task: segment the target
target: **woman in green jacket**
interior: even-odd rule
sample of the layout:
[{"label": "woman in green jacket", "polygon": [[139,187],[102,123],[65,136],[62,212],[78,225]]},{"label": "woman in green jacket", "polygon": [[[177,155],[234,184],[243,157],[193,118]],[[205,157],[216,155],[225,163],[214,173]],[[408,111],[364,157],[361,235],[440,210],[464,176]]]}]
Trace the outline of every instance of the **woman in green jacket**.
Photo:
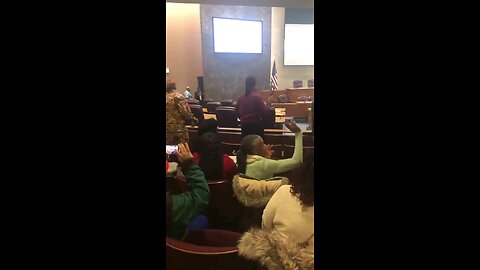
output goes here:
[{"label": "woman in green jacket", "polygon": [[288,121],[284,124],[291,132],[295,133],[295,146],[292,158],[277,160],[271,159],[272,151],[269,145],[266,145],[261,137],[256,135],[248,135],[243,139],[240,147],[240,151],[237,152],[237,159],[238,171],[248,176],[262,180],[272,178],[274,174],[284,173],[296,168],[302,164],[303,160],[303,135],[299,127],[292,121]]},{"label": "woman in green jacket", "polygon": [[195,164],[195,162],[189,148],[188,144],[179,144],[178,147],[177,155],[182,171],[186,178],[189,191],[180,194],[172,195],[166,192],[166,232],[167,236],[180,240],[188,224],[205,209],[209,201],[210,193],[208,185],[203,172],[201,171],[199,166]]}]

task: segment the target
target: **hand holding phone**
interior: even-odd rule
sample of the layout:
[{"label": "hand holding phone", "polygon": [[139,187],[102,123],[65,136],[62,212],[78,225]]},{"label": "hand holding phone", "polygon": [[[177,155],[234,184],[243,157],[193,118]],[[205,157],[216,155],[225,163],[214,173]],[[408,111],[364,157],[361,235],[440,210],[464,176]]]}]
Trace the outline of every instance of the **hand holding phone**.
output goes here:
[{"label": "hand holding phone", "polygon": [[178,152],[178,146],[176,145],[166,145],[166,151],[167,155],[174,154]]},{"label": "hand holding phone", "polygon": [[179,144],[178,147],[177,156],[180,162],[182,162],[182,163],[187,160],[193,158],[193,156],[189,148],[188,144],[184,143],[186,144]]},{"label": "hand holding phone", "polygon": [[301,131],[300,129],[293,120],[289,119],[285,119],[285,125],[291,132],[296,133]]}]

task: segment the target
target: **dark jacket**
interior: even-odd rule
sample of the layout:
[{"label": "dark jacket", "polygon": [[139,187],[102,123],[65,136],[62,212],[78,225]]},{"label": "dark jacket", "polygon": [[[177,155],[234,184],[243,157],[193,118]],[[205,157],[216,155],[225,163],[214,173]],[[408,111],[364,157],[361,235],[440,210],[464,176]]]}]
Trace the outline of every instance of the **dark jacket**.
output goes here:
[{"label": "dark jacket", "polygon": [[208,185],[204,175],[197,164],[195,163],[193,158],[186,161],[181,164],[182,171],[186,178],[188,185],[189,191],[175,195],[167,195],[166,199],[167,207],[167,236],[180,240],[188,224],[205,209],[209,201],[210,193]]}]

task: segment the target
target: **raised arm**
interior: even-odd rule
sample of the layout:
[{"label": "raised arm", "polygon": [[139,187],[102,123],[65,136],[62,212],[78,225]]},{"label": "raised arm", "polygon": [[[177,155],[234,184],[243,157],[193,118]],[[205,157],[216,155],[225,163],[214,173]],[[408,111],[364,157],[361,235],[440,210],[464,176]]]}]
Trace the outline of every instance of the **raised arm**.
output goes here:
[{"label": "raised arm", "polygon": [[210,195],[208,184],[203,173],[198,165],[196,165],[188,147],[188,146],[179,145],[178,157],[181,162],[181,167],[188,184],[188,191],[177,195],[172,195],[172,205],[173,209],[172,214],[172,224],[179,226],[185,226],[194,218],[203,211],[208,204]]},{"label": "raised arm", "polygon": [[301,131],[297,131],[295,134],[295,144],[294,153],[291,158],[278,160],[266,159],[264,163],[265,171],[271,172],[274,174],[280,173],[287,172],[296,168],[303,162],[303,135]]}]

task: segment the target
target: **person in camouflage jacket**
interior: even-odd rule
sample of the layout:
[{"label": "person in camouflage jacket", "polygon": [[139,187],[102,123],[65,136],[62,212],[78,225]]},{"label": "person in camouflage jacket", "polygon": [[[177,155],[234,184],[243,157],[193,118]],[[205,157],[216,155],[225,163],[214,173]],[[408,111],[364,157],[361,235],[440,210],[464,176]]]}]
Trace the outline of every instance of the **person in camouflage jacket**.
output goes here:
[{"label": "person in camouflage jacket", "polygon": [[176,88],[176,83],[167,80],[166,95],[166,145],[177,145],[181,143],[188,143],[189,140],[188,131],[186,124],[195,123],[196,121],[190,109],[187,101],[184,96],[179,93],[175,92]]}]

